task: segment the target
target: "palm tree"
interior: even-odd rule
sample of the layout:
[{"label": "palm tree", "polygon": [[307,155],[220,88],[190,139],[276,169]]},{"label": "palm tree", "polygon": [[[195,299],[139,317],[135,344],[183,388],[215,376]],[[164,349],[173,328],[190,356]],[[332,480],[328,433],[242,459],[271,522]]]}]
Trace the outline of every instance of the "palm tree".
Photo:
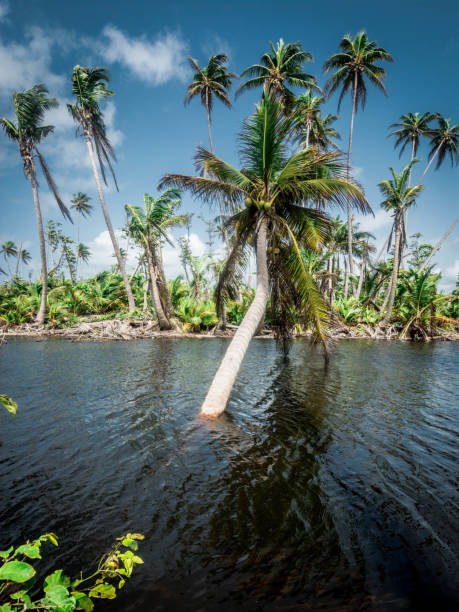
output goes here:
[{"label": "palm tree", "polygon": [[97,165],[96,155],[103,180],[107,185],[105,166],[107,163],[117,188],[116,178],[112,167],[111,160],[116,160],[115,154],[106,134],[106,128],[99,104],[114,93],[106,88],[110,78],[108,70],[102,67],[93,68],[77,66],[73,68],[72,79],[72,92],[76,98],[76,104],[67,104],[67,108],[80,129],[85,139],[104,218],[106,223],[122,277],[128,301],[128,307],[131,312],[135,309],[135,303],[125,266],[107,208]]},{"label": "palm tree", "polygon": [[83,262],[87,263],[89,260],[91,256],[91,252],[89,248],[84,244],[79,242],[77,250],[77,259],[81,259]]},{"label": "palm tree", "polygon": [[17,277],[20,272],[20,266],[21,262],[27,265],[31,260],[32,259],[30,254],[27,250],[22,248],[22,241],[21,243],[17,253],[17,258],[15,274]]},{"label": "palm tree", "polygon": [[187,216],[173,217],[172,212],[178,205],[180,201],[180,192],[176,189],[168,189],[155,198],[144,194],[144,211],[139,207],[127,204],[125,208],[128,217],[127,224],[127,234],[135,240],[143,249],[145,253],[151,284],[152,303],[156,311],[160,328],[165,330],[172,329],[162,298],[159,285],[165,283],[165,279],[162,279],[159,270],[160,254],[159,256],[161,238],[165,239],[172,244],[165,233],[166,228],[186,222]]},{"label": "palm tree", "polygon": [[459,161],[459,124],[451,127],[451,119],[446,119],[437,113],[436,116],[438,123],[438,128],[431,130],[430,134],[431,138],[431,149],[429,153],[429,162],[422,175],[419,182],[422,182],[433,161],[438,157],[436,167],[437,171],[439,169],[446,157],[450,157],[451,166],[457,165]]},{"label": "palm tree", "polygon": [[[352,201],[363,211],[370,209],[360,189],[344,179],[344,166],[339,162],[337,153],[319,153],[310,148],[287,157],[286,140],[292,126],[292,119],[285,116],[283,105],[271,98],[264,96],[254,115],[245,122],[240,136],[243,170],[239,171],[202,147],[198,147],[195,166],[209,176],[191,176],[171,173],[163,177],[159,186],[175,186],[184,188],[206,201],[215,201],[218,194],[222,194],[228,211],[234,213],[230,220],[235,229],[235,241],[216,290],[217,304],[220,308],[225,289],[236,262],[240,261],[250,243],[256,245],[257,275],[257,287],[253,301],[228,348],[201,409],[202,414],[215,417],[224,410],[249,343],[264,317],[269,294],[271,296],[272,316],[278,337],[286,343],[291,332],[291,307],[294,303],[305,319],[311,321],[315,329],[316,338],[326,344],[327,309],[314,282],[305,268],[299,245],[312,249],[319,249],[326,238],[329,219],[319,210],[297,206],[302,200],[321,198],[341,205],[349,193]],[[330,177],[316,179],[324,167]]]},{"label": "palm tree", "polygon": [[0,250],[0,254],[2,254],[6,262],[8,267],[9,274],[11,277],[11,270],[9,262],[9,257],[17,257],[18,251],[16,246],[13,241],[7,240],[1,245]]},{"label": "palm tree", "polygon": [[93,210],[93,206],[88,202],[92,199],[88,195],[82,192],[77,192],[79,193],[73,195],[73,199],[71,201],[71,208],[75,209],[77,213],[77,256],[76,269],[75,274],[78,275],[78,260],[80,257],[78,251],[80,244],[80,234],[79,230],[80,224],[80,216],[85,218],[91,215]]},{"label": "palm tree", "polygon": [[38,84],[26,91],[13,93],[13,104],[16,117],[16,122],[4,118],[0,118],[0,124],[9,138],[17,143],[23,163],[24,175],[30,180],[32,188],[39,236],[42,274],[42,290],[41,301],[36,320],[40,325],[44,325],[47,307],[48,279],[45,242],[42,217],[39,199],[35,157],[39,160],[43,173],[63,215],[71,219],[69,212],[58,192],[45,160],[36,146],[47,136],[55,130],[53,125],[41,125],[46,111],[57,107],[59,102],[54,98],[49,98],[47,88],[42,84]]},{"label": "palm tree", "polygon": [[426,112],[422,114],[415,112],[400,116],[400,122],[391,124],[388,128],[397,128],[392,131],[390,135],[396,137],[395,148],[400,147],[399,157],[401,157],[406,147],[410,145],[411,153],[410,162],[414,159],[417,154],[421,136],[429,136],[431,130],[429,124],[437,117],[436,113]]},{"label": "palm tree", "polygon": [[[225,64],[229,61],[227,55],[222,53],[210,57],[207,65],[204,69],[199,66],[198,61],[190,56],[188,59],[191,66],[194,71],[193,80],[188,87],[185,99],[185,104],[190,103],[192,99],[198,95],[200,96],[202,105],[206,108],[210,151],[214,153],[211,126],[211,113],[213,105],[213,97],[217,98],[228,108],[232,107],[229,96],[229,90],[232,85],[232,79],[238,78],[236,74],[227,71]],[[223,235],[227,251],[229,247],[226,228],[224,228]],[[221,201],[219,201],[220,214],[223,216],[223,206]]]},{"label": "palm tree", "polygon": [[[345,95],[349,90],[352,94],[352,106],[347,159],[348,179],[350,175],[352,142],[353,136],[354,118],[359,106],[365,108],[367,91],[364,77],[366,77],[370,82],[387,95],[383,82],[386,75],[385,69],[375,64],[380,61],[393,61],[392,57],[385,49],[378,47],[376,42],[368,40],[366,33],[362,31],[357,34],[354,39],[349,35],[345,35],[340,42],[341,52],[334,54],[324,62],[324,70],[327,74],[332,70],[336,70],[329,78],[325,86],[325,91],[330,96],[339,88],[341,88],[338,104],[338,111]],[[348,218],[348,258],[347,275],[345,281],[345,299],[348,293],[349,276],[352,272],[352,223],[350,207],[349,205],[347,210]]]},{"label": "palm tree", "polygon": [[331,124],[335,122],[338,118],[338,116],[333,114],[328,114],[322,117],[319,113],[312,127],[309,140],[311,145],[315,146],[324,151],[332,149],[338,149],[338,146],[332,140],[340,140],[341,136]]},{"label": "palm tree", "polygon": [[324,96],[314,96],[310,89],[298,97],[295,102],[294,113],[295,123],[294,121],[293,135],[300,145],[306,148],[309,146],[309,140],[311,131],[317,122],[317,121],[320,116],[320,106],[324,101]]},{"label": "palm tree", "polygon": [[241,84],[236,92],[236,97],[245,91],[260,87],[262,87],[265,94],[275,97],[284,107],[286,114],[293,109],[296,99],[294,93],[287,87],[298,87],[306,89],[318,89],[314,75],[303,72],[303,64],[308,61],[313,61],[312,55],[303,49],[300,42],[290,43],[285,44],[284,40],[281,38],[275,47],[270,41],[270,52],[265,53],[261,58],[259,64],[255,64],[249,67],[241,74],[241,78],[248,77],[246,81]]},{"label": "palm tree", "polygon": [[414,159],[398,175],[393,168],[389,168],[392,174],[392,180],[385,180],[378,185],[384,199],[381,205],[386,211],[392,211],[394,219],[392,232],[395,236],[394,245],[394,257],[392,274],[388,289],[389,294],[386,314],[382,324],[387,325],[391,317],[394,301],[397,282],[401,250],[406,239],[405,226],[404,227],[405,211],[414,204],[417,197],[424,187],[420,184],[413,187],[408,186],[409,177],[412,166],[418,161]]}]

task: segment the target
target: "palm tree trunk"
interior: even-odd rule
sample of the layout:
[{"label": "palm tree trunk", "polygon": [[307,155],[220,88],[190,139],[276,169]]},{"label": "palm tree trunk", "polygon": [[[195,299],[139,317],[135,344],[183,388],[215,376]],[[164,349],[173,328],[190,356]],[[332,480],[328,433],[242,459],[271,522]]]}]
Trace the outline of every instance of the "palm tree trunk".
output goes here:
[{"label": "palm tree trunk", "polygon": [[108,212],[97,167],[91,140],[89,133],[85,133],[85,137],[88,149],[90,159],[97,188],[102,210],[117,260],[120,272],[122,276],[128,301],[129,312],[135,310],[135,303],[133,295],[127,275],[124,263]]},{"label": "palm tree trunk", "polygon": [[151,252],[146,251],[147,261],[151,285],[152,304],[156,311],[157,316],[160,329],[163,330],[170,330],[172,327],[167,317],[164,312],[161,301],[160,292],[159,294],[157,279],[155,269]]},{"label": "palm tree trunk", "polygon": [[239,370],[251,339],[255,333],[265,313],[268,298],[269,282],[266,251],[267,247],[267,219],[263,218],[260,224],[257,236],[257,285],[255,297],[228,348],[211,385],[201,409],[201,415],[216,417],[223,412],[226,406]]},{"label": "palm tree trunk", "polygon": [[[367,251],[365,251],[364,259],[363,259],[359,281],[356,294],[355,296],[357,300],[359,300],[366,271],[367,257]],[[367,246],[368,248],[368,244],[367,242]]]},{"label": "palm tree trunk", "polygon": [[427,165],[424,171],[419,180],[418,184],[422,184],[421,183],[425,176],[431,165],[435,159],[443,143],[443,141],[442,141],[435,151],[434,155],[432,156]]},{"label": "palm tree trunk", "polygon": [[439,250],[447,238],[451,233],[459,222],[459,216],[449,228],[447,231],[437,243],[431,253],[425,261],[420,267],[419,272],[420,273],[425,269],[433,257]]},{"label": "palm tree trunk", "polygon": [[395,231],[394,260],[393,269],[391,277],[391,281],[386,314],[382,323],[383,326],[387,325],[390,319],[392,312],[394,302],[397,283],[400,258],[401,221],[399,215],[403,215],[403,211],[397,212]]},{"label": "palm tree trunk", "polygon": [[17,253],[17,259],[15,272],[15,276],[18,276],[19,264],[21,260],[22,252],[22,242],[21,240],[19,249]]},{"label": "palm tree trunk", "polygon": [[43,224],[38,193],[38,188],[34,168],[31,172],[30,179],[32,187],[38,230],[40,247],[41,265],[42,286],[41,303],[36,318],[36,322],[40,325],[44,325],[47,309],[47,296],[48,292],[47,279],[48,278],[47,271],[46,250]]},{"label": "palm tree trunk", "polygon": [[79,253],[79,234],[80,214],[78,211],[77,218],[77,234],[76,255],[76,261],[75,274],[76,280],[78,277],[78,273]]},{"label": "palm tree trunk", "polygon": [[[351,205],[349,197],[347,199],[347,210],[348,232],[348,264],[346,268],[346,272],[344,292],[344,298],[347,299],[349,287],[349,276],[353,273],[352,260],[352,228]],[[351,155],[353,135],[354,121],[356,106],[357,82],[357,73],[356,71],[354,76],[353,97],[349,139],[349,143],[347,159],[347,180],[350,181],[350,173]]]},{"label": "palm tree trunk", "polygon": [[158,246],[157,253],[157,257],[159,274],[162,286],[163,293],[165,300],[166,304],[166,308],[169,315],[173,315],[173,306],[169,289],[168,287],[164,269],[164,265],[161,246]]},{"label": "palm tree trunk", "polygon": [[373,263],[373,267],[377,267],[376,266],[380,259],[384,250],[386,249],[391,236],[392,230],[391,230],[383,245],[380,250],[375,259]]},{"label": "palm tree trunk", "polygon": [[307,149],[309,146],[310,127],[310,121],[308,120],[307,122],[306,133],[305,148]]}]

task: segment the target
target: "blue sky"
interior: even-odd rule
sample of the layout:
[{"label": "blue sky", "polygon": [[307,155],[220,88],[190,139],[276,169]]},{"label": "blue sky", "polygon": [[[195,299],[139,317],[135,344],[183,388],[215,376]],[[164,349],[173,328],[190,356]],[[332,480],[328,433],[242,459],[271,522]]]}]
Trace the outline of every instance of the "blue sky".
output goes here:
[{"label": "blue sky", "polygon": [[[437,111],[459,123],[459,103],[457,75],[459,2],[431,1],[339,2],[334,0],[273,2],[269,1],[196,2],[176,1],[166,2],[105,0],[70,3],[59,0],[0,0],[0,116],[12,117],[11,93],[43,81],[62,104],[48,119],[57,129],[42,147],[62,194],[68,203],[74,191],[86,191],[93,199],[95,214],[81,224],[80,239],[91,247],[93,258],[85,272],[90,273],[112,264],[111,249],[96,195],[83,141],[77,137],[65,107],[71,96],[70,75],[73,65],[104,65],[110,69],[115,97],[105,106],[107,126],[119,160],[115,166],[121,191],[107,190],[107,200],[115,227],[123,226],[125,203],[141,204],[144,192],[155,194],[159,178],[166,172],[192,172],[194,146],[208,143],[205,112],[197,99],[185,108],[183,102],[187,83],[192,75],[185,58],[191,54],[203,65],[211,54],[224,51],[230,57],[230,69],[239,74],[266,51],[270,40],[300,41],[316,60],[306,67],[324,86],[323,63],[336,50],[342,35],[363,30],[394,56],[395,64],[386,64],[388,98],[370,87],[366,108],[356,116],[352,161],[354,173],[363,186],[376,217],[361,219],[361,228],[374,232],[380,246],[390,230],[391,218],[381,210],[378,182],[388,177],[390,165],[399,170],[408,161],[409,151],[400,161],[387,127],[406,112]],[[9,239],[24,243],[33,255],[32,269],[38,270],[38,243],[31,188],[24,178],[17,150],[0,133],[0,242]],[[439,171],[428,171],[424,190],[408,220],[408,233],[421,232],[426,241],[435,242],[459,213],[459,173],[446,162]],[[217,102],[213,115],[213,135],[216,154],[237,165],[237,137],[242,120],[252,112],[260,92],[243,93],[230,111]],[[459,269],[459,227],[436,258],[443,275],[442,288],[453,288]],[[194,213],[192,244],[196,254],[203,252],[206,234],[198,215],[215,216],[203,205],[185,194],[183,210]],[[41,197],[44,217],[63,221],[42,180]],[[342,147],[346,148],[350,115],[350,99],[344,100],[337,127],[342,136]],[[169,275],[180,273],[177,252],[167,246],[164,257]],[[425,166],[428,147],[424,142],[418,154],[422,159],[413,177],[419,176]],[[337,95],[326,102],[324,111],[336,113]],[[66,222],[63,229],[73,236],[74,228]]]}]

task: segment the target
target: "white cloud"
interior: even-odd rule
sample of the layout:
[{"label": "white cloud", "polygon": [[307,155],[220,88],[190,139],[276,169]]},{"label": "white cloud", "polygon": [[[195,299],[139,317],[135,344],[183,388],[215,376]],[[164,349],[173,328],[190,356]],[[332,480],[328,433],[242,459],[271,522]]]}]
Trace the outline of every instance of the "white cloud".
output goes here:
[{"label": "white cloud", "polygon": [[[232,49],[228,41],[219,36],[217,33],[214,32],[208,35],[204,43],[201,44],[201,48],[206,56],[209,57],[213,55],[223,53],[228,56],[229,60],[234,59],[234,54]],[[207,57],[206,62],[207,64]]]},{"label": "white cloud", "polygon": [[459,259],[456,259],[453,264],[445,269],[442,274],[441,284],[442,288],[446,287],[450,289],[454,288],[456,282],[458,278],[459,272]]},{"label": "white cloud", "polygon": [[2,1],[4,2],[0,2],[0,22],[1,22],[5,21],[7,16],[10,11],[9,3],[6,1]]},{"label": "white cloud", "polygon": [[149,40],[144,36],[137,38],[130,38],[114,26],[106,26],[103,31],[103,35],[108,39],[106,43],[102,43],[99,47],[99,51],[108,63],[119,62],[128,68],[140,79],[154,85],[162,84],[174,78],[184,80],[187,74],[186,59],[186,45],[179,35],[172,33],[159,34],[155,39]]},{"label": "white cloud", "polygon": [[373,232],[386,227],[389,228],[393,221],[392,217],[384,210],[380,209],[375,212],[374,216],[371,215],[359,216],[355,220],[359,223],[359,230],[364,231]]},{"label": "white cloud", "polygon": [[25,35],[25,40],[24,44],[12,43],[3,43],[0,39],[0,98],[10,98],[14,91],[32,87],[35,83],[44,82],[52,93],[61,88],[65,81],[64,77],[53,72],[50,67],[51,63],[51,54],[53,43],[53,39],[45,34],[39,27],[29,28]]}]

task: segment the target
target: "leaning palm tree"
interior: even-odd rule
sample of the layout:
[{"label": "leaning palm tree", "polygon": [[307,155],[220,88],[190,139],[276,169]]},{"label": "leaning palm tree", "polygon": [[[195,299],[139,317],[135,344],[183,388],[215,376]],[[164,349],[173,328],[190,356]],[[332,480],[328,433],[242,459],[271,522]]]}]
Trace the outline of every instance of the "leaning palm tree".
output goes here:
[{"label": "leaning palm tree", "polygon": [[[98,169],[99,166],[105,184],[107,184],[105,164],[107,163],[117,188],[116,180],[111,161],[116,159],[114,151],[107,137],[103,114],[100,108],[100,103],[114,94],[107,89],[107,83],[110,79],[108,70],[102,67],[90,68],[77,65],[73,68],[72,79],[72,92],[76,98],[76,103],[66,105],[69,111],[85,139],[103,214],[115,253],[118,265],[123,281],[128,301],[128,307],[130,311],[135,310],[135,302],[119,246],[112,224],[106,204]],[[97,166],[96,155],[98,162]]]},{"label": "leaning palm tree", "polygon": [[415,203],[417,197],[424,187],[418,184],[412,187],[407,186],[412,166],[419,160],[415,159],[406,166],[399,175],[393,168],[389,168],[392,174],[392,180],[385,180],[378,185],[384,199],[381,205],[386,211],[391,211],[393,215],[394,219],[392,230],[392,235],[394,235],[394,257],[392,274],[388,289],[389,292],[386,315],[381,325],[387,325],[391,317],[394,301],[397,283],[401,251],[406,240],[405,223],[405,211]]},{"label": "leaning palm tree", "polygon": [[[327,73],[334,69],[335,71],[326,82],[325,91],[330,96],[341,87],[338,103],[338,111],[345,95],[349,90],[352,95],[352,106],[347,159],[348,177],[350,176],[351,154],[355,114],[360,106],[365,108],[367,92],[364,76],[375,86],[387,95],[383,82],[386,74],[384,69],[376,64],[380,61],[393,61],[392,57],[385,49],[378,47],[376,42],[368,40],[366,33],[362,31],[356,35],[354,39],[348,34],[344,36],[340,43],[341,52],[334,54],[324,62],[324,71]],[[348,258],[347,275],[345,281],[345,298],[347,298],[349,281],[349,276],[352,272],[352,223],[350,207],[348,205]]]},{"label": "leaning palm tree", "polygon": [[36,157],[39,160],[43,173],[63,215],[71,219],[69,212],[62,200],[44,159],[37,147],[45,137],[54,131],[54,125],[42,125],[45,113],[50,109],[58,107],[58,101],[54,98],[49,98],[47,88],[42,84],[37,84],[27,91],[13,93],[13,104],[16,117],[16,122],[4,118],[0,118],[0,124],[9,138],[17,143],[22,160],[25,177],[29,179],[32,187],[38,230],[40,246],[42,286],[41,301],[36,320],[40,325],[44,324],[47,309],[48,279],[44,231],[38,191],[38,183],[36,173]]},{"label": "leaning palm tree", "polygon": [[[164,176],[159,186],[183,187],[207,202],[215,202],[219,193],[223,196],[228,211],[233,213],[230,221],[235,230],[235,240],[216,290],[217,304],[219,308],[228,282],[231,278],[235,263],[242,259],[250,244],[256,245],[257,275],[257,286],[254,299],[235,335],[215,376],[201,410],[203,415],[216,416],[224,410],[249,343],[264,317],[269,295],[271,295],[272,315],[278,338],[286,342],[292,327],[292,305],[296,306],[306,320],[313,323],[316,339],[326,342],[327,309],[313,280],[305,269],[300,246],[318,250],[325,240],[328,229],[328,218],[319,210],[297,206],[303,200],[320,198],[341,205],[349,194],[353,204],[363,211],[368,211],[369,207],[363,195],[357,186],[344,179],[345,170],[336,153],[319,154],[313,149],[302,150],[288,157],[286,141],[292,126],[292,118],[284,116],[284,107],[273,98],[263,98],[254,115],[245,122],[240,136],[243,170],[238,170],[200,146],[196,155],[196,168],[208,176],[194,176],[171,174]],[[317,178],[325,167],[327,178]]]},{"label": "leaning palm tree", "polygon": [[437,113],[436,117],[438,122],[438,128],[431,130],[430,134],[431,138],[431,148],[429,154],[429,161],[423,173],[419,182],[423,180],[433,161],[437,158],[436,169],[440,168],[446,158],[449,157],[451,162],[451,166],[459,164],[459,124],[451,126],[451,119],[446,119]]},{"label": "leaning palm tree", "polygon": [[270,52],[265,53],[261,58],[259,64],[255,64],[249,67],[241,74],[241,78],[248,77],[246,81],[241,84],[236,92],[236,97],[245,91],[260,87],[262,87],[265,95],[273,96],[283,105],[286,112],[290,112],[294,106],[296,98],[294,94],[288,87],[298,87],[306,89],[319,89],[314,76],[303,71],[303,64],[308,61],[313,61],[312,55],[303,49],[300,42],[286,44],[281,37],[276,46],[270,41]]},{"label": "leaning palm tree", "polygon": [[80,244],[80,216],[85,218],[91,215],[93,210],[93,206],[89,203],[91,199],[88,195],[82,192],[77,192],[79,193],[74,194],[71,202],[71,208],[75,209],[77,213],[77,242],[76,240],[77,249],[76,274],[77,277],[78,273],[78,260],[80,257],[78,253],[79,248]]},{"label": "leaning palm tree", "polygon": [[11,275],[11,270],[9,262],[9,257],[17,257],[18,250],[14,242],[7,240],[1,245],[0,250],[0,254],[3,254],[3,258],[4,258],[7,264],[10,277]]}]

